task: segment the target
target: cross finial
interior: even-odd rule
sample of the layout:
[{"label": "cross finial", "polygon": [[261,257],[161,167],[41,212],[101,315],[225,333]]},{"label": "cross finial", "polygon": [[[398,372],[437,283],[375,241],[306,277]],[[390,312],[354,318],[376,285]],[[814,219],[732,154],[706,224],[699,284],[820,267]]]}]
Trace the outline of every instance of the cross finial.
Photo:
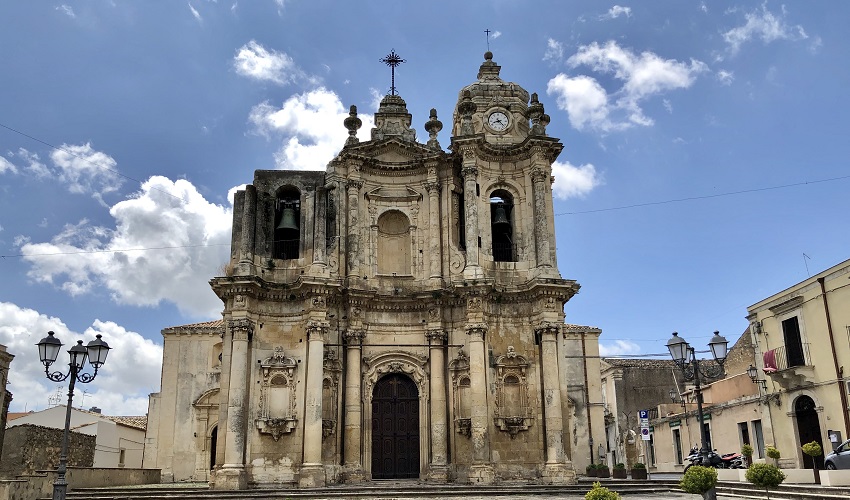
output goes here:
[{"label": "cross finial", "polygon": [[491,31],[492,30],[486,29],[485,30],[487,46],[487,51],[489,51],[490,50],[489,45],[489,38]]},{"label": "cross finial", "polygon": [[386,64],[391,67],[392,82],[391,87],[391,95],[396,95],[396,88],[394,82],[394,72],[396,67],[406,61],[393,51],[381,60],[379,61]]}]

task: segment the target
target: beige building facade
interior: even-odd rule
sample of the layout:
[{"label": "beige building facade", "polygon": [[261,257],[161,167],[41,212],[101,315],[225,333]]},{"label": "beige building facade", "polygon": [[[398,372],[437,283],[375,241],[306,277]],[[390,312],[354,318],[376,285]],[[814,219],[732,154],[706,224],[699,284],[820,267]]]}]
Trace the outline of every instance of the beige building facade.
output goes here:
[{"label": "beige building facade", "polygon": [[324,172],[256,171],[252,183],[235,195],[231,259],[224,275],[211,279],[211,286],[224,303],[223,321],[165,329],[162,391],[151,396],[144,466],[161,468],[164,481],[209,480],[215,489],[240,489],[278,485],[309,487],[332,483],[411,478],[440,482],[489,483],[513,479],[569,484],[592,458],[592,443],[603,441],[597,328],[565,324],[564,304],[580,289],[577,282],[561,277],[556,259],[551,166],[564,146],[545,132],[550,119],[536,95],[500,78],[500,68],[487,52],[476,81],[461,90],[452,119],[449,151],[444,151],[437,137],[443,126],[433,109],[424,127],[428,141],[419,143],[404,100],[393,92],[382,100],[369,141],[360,142],[355,136],[362,123],[354,106],[344,123],[349,139]]}]

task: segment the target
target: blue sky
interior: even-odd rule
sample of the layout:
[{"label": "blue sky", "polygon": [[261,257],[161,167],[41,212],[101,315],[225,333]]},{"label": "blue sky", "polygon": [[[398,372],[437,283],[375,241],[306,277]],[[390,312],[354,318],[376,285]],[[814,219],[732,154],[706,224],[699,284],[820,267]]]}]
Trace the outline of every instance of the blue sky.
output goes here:
[{"label": "blue sky", "polygon": [[[396,86],[407,103],[421,142],[428,140],[423,126],[433,106],[444,124],[450,123],[458,91],[474,80],[488,43],[504,78],[538,94],[552,120],[546,131],[566,145],[554,169],[559,268],[563,276],[581,282],[582,291],[566,305],[567,322],[601,327],[604,354],[661,354],[672,330],[702,348],[716,329],[734,342],[747,327],[745,307],[816,272],[847,259],[848,127],[847,20],[850,4],[843,2],[662,2],[642,3],[479,1],[464,2],[206,1],[90,1],[78,2],[4,2],[0,7],[0,234],[0,340],[15,356],[9,377],[13,411],[43,409],[58,388],[45,379],[33,345],[51,329],[67,344],[101,333],[115,350],[80,404],[119,414],[144,414],[149,393],[159,390],[162,327],[220,318],[221,305],[206,283],[227,260],[231,211],[229,193],[252,178],[254,169],[285,168],[322,170],[348,137],[342,123],[349,105],[358,105],[365,141],[378,100],[390,89],[389,69],[378,61],[394,48],[407,62],[397,69]],[[450,142],[447,126],[438,138],[445,147]]]}]

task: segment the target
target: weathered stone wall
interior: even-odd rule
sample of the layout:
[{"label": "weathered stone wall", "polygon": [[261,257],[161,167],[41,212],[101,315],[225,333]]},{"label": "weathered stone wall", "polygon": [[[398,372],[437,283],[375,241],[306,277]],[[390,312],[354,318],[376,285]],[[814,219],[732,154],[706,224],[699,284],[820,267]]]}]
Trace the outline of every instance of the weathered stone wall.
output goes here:
[{"label": "weathered stone wall", "polygon": [[[0,464],[0,475],[7,478],[23,474],[32,474],[36,471],[55,469],[58,465],[63,434],[63,430],[28,424],[7,428],[5,438],[5,443]],[[69,438],[68,466],[91,467],[94,462],[94,458],[96,437],[71,431]]]}]

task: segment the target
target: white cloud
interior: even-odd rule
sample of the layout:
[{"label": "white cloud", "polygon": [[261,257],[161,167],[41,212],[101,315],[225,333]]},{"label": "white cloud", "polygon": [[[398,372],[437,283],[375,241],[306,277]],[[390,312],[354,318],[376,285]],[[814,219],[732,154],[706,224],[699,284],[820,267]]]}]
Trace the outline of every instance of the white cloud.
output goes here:
[{"label": "white cloud", "polygon": [[4,157],[0,155],[0,174],[8,173],[13,174],[19,173],[17,167]]},{"label": "white cloud", "polygon": [[579,47],[578,51],[566,61],[571,67],[588,66],[593,70],[605,74],[611,74],[623,83],[621,88],[609,94],[595,78],[585,75],[569,77],[561,73],[549,81],[547,92],[555,95],[560,109],[567,111],[571,124],[578,129],[590,128],[605,132],[624,129],[636,125],[648,126],[654,124],[653,120],[645,115],[640,105],[641,101],[671,90],[690,87],[699,73],[708,70],[703,62],[693,59],[688,63],[662,58],[656,54],[648,51],[637,54],[619,46],[614,40],[602,45],[595,43]]},{"label": "white cloud", "polygon": [[716,72],[716,78],[722,85],[727,86],[731,85],[734,80],[734,74],[732,71],[720,70]]},{"label": "white cloud", "polygon": [[198,10],[193,7],[190,2],[186,2],[193,16],[198,22],[202,24],[203,20]]},{"label": "white cloud", "polygon": [[[109,211],[115,222],[115,229],[93,226],[84,220],[75,225],[68,225],[48,243],[21,242],[21,253],[31,266],[27,276],[39,282],[51,283],[72,295],[91,293],[102,288],[111,292],[112,299],[118,303],[139,306],[155,306],[164,301],[171,302],[185,313],[204,318],[214,317],[222,308],[220,301],[209,288],[207,282],[228,259],[232,213],[231,208],[210,203],[186,180],[173,181],[156,175],[149,179],[133,197],[115,204]],[[58,253],[63,255],[43,256]]]},{"label": "white cloud", "polygon": [[[158,390],[161,370],[162,346],[144,338],[139,334],[128,330],[112,322],[95,319],[92,325],[82,334],[71,331],[60,319],[8,302],[0,302],[0,343],[6,346],[9,353],[15,355],[9,374],[9,389],[14,395],[11,405],[13,411],[46,409],[49,396],[55,392],[59,384],[49,381],[44,374],[44,367],[40,362],[35,344],[51,330],[68,347],[80,339],[86,343],[94,339],[96,334],[101,334],[112,349],[94,381],[86,385],[77,384],[74,403],[80,405],[83,390],[87,391],[85,406],[99,406],[108,415],[144,415],[147,411],[147,395]],[[51,371],[67,369],[60,356],[67,356],[64,348]]]},{"label": "white cloud", "polygon": [[547,48],[543,58],[544,61],[560,62],[563,59],[564,51],[563,45],[559,41],[549,38],[547,42]]},{"label": "white cloud", "polygon": [[494,39],[496,39],[503,35],[502,34],[500,31],[494,31],[490,33],[490,36]]},{"label": "white cloud", "polygon": [[55,7],[55,10],[59,11],[65,14],[72,19],[77,17],[71,6],[63,4],[59,6]]},{"label": "white cloud", "polygon": [[760,39],[765,45],[781,39],[794,40],[800,40],[809,38],[802,26],[798,25],[791,27],[785,21],[786,14],[784,10],[778,15],[769,11],[765,2],[760,9],[744,14],[746,23],[723,33],[723,37],[727,44],[729,52],[734,55],[738,52],[743,44],[753,39]]},{"label": "white cloud", "polygon": [[611,7],[607,13],[601,16],[600,15],[600,19],[607,20],[615,19],[621,16],[631,17],[631,8],[618,5],[614,5],[616,6]]},{"label": "white cloud", "polygon": [[111,156],[93,149],[90,143],[80,145],[73,145],[63,144],[51,153],[51,159],[58,173],[59,180],[67,185],[70,192],[81,194],[91,194],[98,199],[104,194],[117,191],[124,182],[116,170],[117,163]]},{"label": "white cloud", "polygon": [[565,162],[556,161],[552,165],[552,173],[555,179],[554,183],[552,187],[554,196],[561,199],[566,199],[584,196],[603,182],[601,175],[597,173],[593,164],[585,164],[580,166],[576,166],[567,161]]},{"label": "white cloud", "polygon": [[260,81],[269,81],[281,85],[303,81],[314,84],[319,82],[317,77],[307,75],[298,67],[290,56],[283,52],[279,52],[272,49],[267,49],[253,39],[236,51],[233,63],[235,71],[240,75]]},{"label": "white cloud", "polygon": [[632,354],[636,354],[640,352],[640,347],[636,343],[626,340],[617,340],[612,344],[606,344],[600,343],[599,348],[600,356],[606,357],[611,356],[625,355]]},{"label": "white cloud", "polygon": [[46,177],[50,175],[50,171],[44,163],[42,163],[37,153],[33,153],[21,147],[18,151],[17,156],[27,162],[27,170],[38,178]]},{"label": "white cloud", "polygon": [[817,36],[812,39],[812,40],[809,46],[809,51],[813,54],[817,54],[820,50],[823,45],[823,41],[821,37]]},{"label": "white cloud", "polygon": [[662,102],[663,106],[667,112],[672,114],[673,110],[672,104],[670,100],[666,99],[663,99]]},{"label": "white cloud", "polygon": [[[283,103],[282,108],[277,108],[266,102],[253,107],[248,120],[254,125],[257,132],[269,138],[272,134],[281,136],[283,145],[276,155],[276,161],[279,168],[299,170],[324,170],[329,162],[342,148],[347,137],[347,131],[342,124],[349,112],[334,92],[323,88],[318,88],[305,93],[293,95]],[[357,135],[363,140],[369,138],[373,120],[370,114],[361,112],[358,116],[364,122]]]},{"label": "white cloud", "polygon": [[704,13],[708,13],[708,8],[705,2],[701,2],[700,5],[700,10]]}]

